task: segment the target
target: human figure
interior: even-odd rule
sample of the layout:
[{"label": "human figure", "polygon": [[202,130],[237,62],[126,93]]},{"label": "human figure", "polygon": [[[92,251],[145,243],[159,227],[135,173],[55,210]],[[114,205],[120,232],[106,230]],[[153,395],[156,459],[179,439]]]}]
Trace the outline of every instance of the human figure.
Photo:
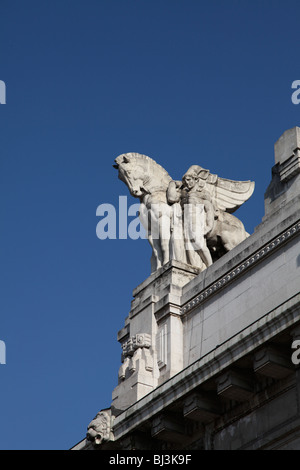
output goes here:
[{"label": "human figure", "polygon": [[183,177],[181,182],[171,181],[168,188],[167,195],[168,202],[171,204],[180,202],[183,212],[183,220],[185,240],[185,245],[188,262],[193,265],[203,270],[212,264],[212,259],[211,254],[206,242],[206,235],[212,230],[214,222],[214,207],[212,203],[210,194],[205,188],[205,181],[199,177],[197,170],[200,168],[197,166],[192,166]]}]

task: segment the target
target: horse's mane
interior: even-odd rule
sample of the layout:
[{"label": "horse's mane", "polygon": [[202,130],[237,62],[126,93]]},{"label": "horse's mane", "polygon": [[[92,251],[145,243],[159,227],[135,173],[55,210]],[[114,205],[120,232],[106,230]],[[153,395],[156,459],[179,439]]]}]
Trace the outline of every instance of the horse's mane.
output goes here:
[{"label": "horse's mane", "polygon": [[159,178],[164,179],[168,182],[172,179],[166,170],[159,164],[156,161],[149,157],[145,155],[137,153],[125,153],[127,154],[122,154],[115,159],[115,162],[119,165],[130,163],[134,160],[134,162],[139,164],[144,163],[148,172],[152,167],[154,172],[160,171],[160,173]]}]

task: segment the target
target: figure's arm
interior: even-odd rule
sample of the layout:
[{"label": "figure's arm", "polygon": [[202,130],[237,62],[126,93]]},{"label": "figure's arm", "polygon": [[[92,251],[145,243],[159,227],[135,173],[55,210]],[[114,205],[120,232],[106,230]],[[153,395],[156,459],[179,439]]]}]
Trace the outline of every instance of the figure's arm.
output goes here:
[{"label": "figure's arm", "polygon": [[206,215],[206,220],[205,235],[211,231],[213,227],[214,221],[214,210],[212,202],[206,201],[204,203],[204,208]]},{"label": "figure's arm", "polygon": [[167,200],[169,204],[173,204],[179,202],[180,200],[181,191],[180,189],[181,183],[182,185],[181,181],[177,181],[171,180],[173,181],[170,181],[167,191]]}]

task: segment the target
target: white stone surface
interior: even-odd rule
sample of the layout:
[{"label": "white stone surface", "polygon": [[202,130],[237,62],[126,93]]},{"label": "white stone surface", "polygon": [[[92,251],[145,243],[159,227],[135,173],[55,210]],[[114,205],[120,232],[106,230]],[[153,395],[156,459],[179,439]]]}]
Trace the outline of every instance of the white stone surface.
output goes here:
[{"label": "white stone surface", "polygon": [[264,220],[271,218],[277,218],[282,209],[288,210],[289,205],[295,206],[299,206],[300,188],[300,127],[295,127],[286,131],[278,140],[275,144],[275,161],[276,165],[272,168],[272,179],[265,193],[265,215]]},{"label": "white stone surface", "polygon": [[300,148],[300,127],[294,127],[284,132],[274,145],[275,159],[275,163],[282,164],[288,160],[288,159],[294,155],[295,151]]},{"label": "white stone surface", "polygon": [[[300,251],[300,245],[299,240],[295,240],[279,252],[274,253],[264,261],[254,267],[238,280],[222,290],[221,295],[216,294],[207,302],[186,316],[184,320],[184,367],[188,366],[192,361],[208,353],[218,345],[224,342],[267,313],[299,292],[300,282],[300,269],[296,261]],[[287,258],[294,261],[287,263]]]}]

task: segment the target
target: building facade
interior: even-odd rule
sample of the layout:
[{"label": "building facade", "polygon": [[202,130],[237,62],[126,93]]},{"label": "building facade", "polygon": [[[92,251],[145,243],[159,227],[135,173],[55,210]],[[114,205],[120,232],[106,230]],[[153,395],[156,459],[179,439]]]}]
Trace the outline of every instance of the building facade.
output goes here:
[{"label": "building facade", "polygon": [[87,435],[73,450],[167,450],[219,449],[224,450],[251,449],[300,449],[300,372],[297,353],[300,341],[300,128],[296,127],[285,132],[275,144],[275,163],[270,184],[265,193],[265,216],[252,235],[201,272],[189,265],[172,260],[156,271],[134,290],[130,313],[118,335],[122,350],[122,363],[119,370],[117,387],[113,390],[111,407],[100,411],[89,427]]}]

